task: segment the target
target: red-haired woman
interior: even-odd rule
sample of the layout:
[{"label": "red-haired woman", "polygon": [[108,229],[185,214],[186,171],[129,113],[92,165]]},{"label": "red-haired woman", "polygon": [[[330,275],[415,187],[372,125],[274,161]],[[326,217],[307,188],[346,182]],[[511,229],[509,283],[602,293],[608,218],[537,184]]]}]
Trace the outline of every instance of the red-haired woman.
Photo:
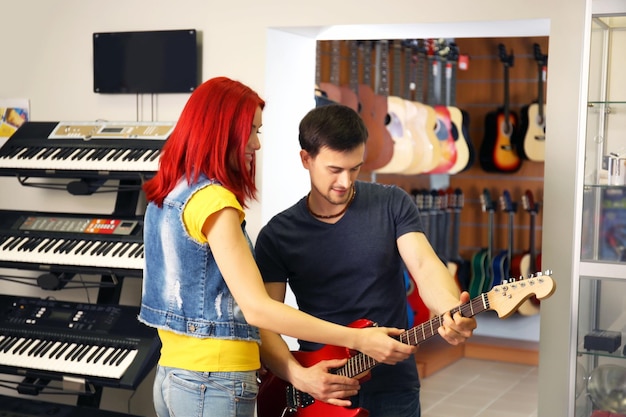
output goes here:
[{"label": "red-haired woman", "polygon": [[[163,148],[159,171],[144,187],[148,202],[144,223],[145,264],[140,321],[157,328],[162,344],[161,354],[154,385],[154,403],[158,416],[253,416],[258,386],[255,372],[260,368],[258,326],[301,339],[359,350],[381,362],[392,364],[408,357],[415,349],[390,337],[400,334],[400,329],[384,328],[354,329],[322,321],[272,299],[267,293],[253,257],[251,243],[245,229],[245,201],[255,197],[255,152],[261,147],[259,137],[265,103],[253,90],[241,83],[224,77],[207,80],[193,92],[183,110],[175,129]],[[336,392],[320,399],[328,401],[356,394],[359,384],[353,379],[336,375]],[[346,363],[343,359],[315,364],[323,371]]]}]

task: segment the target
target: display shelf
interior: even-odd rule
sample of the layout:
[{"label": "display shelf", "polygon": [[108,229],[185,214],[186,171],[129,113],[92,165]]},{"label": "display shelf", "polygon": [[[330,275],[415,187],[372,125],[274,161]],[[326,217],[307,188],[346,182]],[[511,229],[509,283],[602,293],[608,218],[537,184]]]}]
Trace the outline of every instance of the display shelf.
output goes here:
[{"label": "display shelf", "polygon": [[[582,242],[579,262],[576,355],[572,359],[576,368],[575,417],[588,417],[598,410],[620,413],[624,412],[621,404],[608,405],[590,385],[590,376],[603,365],[617,366],[626,370],[626,358],[624,354],[626,315],[624,296],[626,288],[626,100],[623,93],[626,82],[623,71],[624,60],[621,52],[626,44],[626,18],[594,16],[592,24],[587,120],[583,183],[579,185],[583,193]],[[585,349],[585,339],[593,334],[593,339],[587,339],[587,346],[601,349]]]}]

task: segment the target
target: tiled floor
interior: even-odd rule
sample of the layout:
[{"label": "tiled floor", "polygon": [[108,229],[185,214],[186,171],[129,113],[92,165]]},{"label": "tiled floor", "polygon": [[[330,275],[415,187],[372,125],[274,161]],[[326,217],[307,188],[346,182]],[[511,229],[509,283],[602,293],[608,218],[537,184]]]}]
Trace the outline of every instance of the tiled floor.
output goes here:
[{"label": "tiled floor", "polygon": [[474,359],[464,358],[422,380],[421,397],[422,417],[537,417],[537,367],[532,366]]}]

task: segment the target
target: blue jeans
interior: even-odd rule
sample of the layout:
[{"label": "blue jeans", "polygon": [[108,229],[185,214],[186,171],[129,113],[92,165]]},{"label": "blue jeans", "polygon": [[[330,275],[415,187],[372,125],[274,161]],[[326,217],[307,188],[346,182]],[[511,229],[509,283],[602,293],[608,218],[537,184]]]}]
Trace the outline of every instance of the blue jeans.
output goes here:
[{"label": "blue jeans", "polygon": [[366,392],[364,388],[357,396],[352,398],[353,406],[362,407],[369,411],[369,417],[420,417],[421,413],[419,393],[419,386],[405,391]]},{"label": "blue jeans", "polygon": [[153,387],[153,394],[155,410],[158,417],[206,417],[210,416],[223,417],[253,417],[258,391],[258,384],[255,371],[241,372],[198,372],[175,368],[158,366]]}]

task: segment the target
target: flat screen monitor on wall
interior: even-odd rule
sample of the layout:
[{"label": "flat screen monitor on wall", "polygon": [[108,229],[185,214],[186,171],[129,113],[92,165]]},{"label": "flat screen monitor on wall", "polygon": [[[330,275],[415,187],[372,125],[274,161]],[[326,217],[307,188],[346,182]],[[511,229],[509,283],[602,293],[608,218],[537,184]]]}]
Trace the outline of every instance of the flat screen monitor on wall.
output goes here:
[{"label": "flat screen monitor on wall", "polygon": [[199,81],[198,34],[195,29],[177,30],[93,33],[93,56],[94,92],[118,94],[171,93],[189,93],[199,85]]}]

